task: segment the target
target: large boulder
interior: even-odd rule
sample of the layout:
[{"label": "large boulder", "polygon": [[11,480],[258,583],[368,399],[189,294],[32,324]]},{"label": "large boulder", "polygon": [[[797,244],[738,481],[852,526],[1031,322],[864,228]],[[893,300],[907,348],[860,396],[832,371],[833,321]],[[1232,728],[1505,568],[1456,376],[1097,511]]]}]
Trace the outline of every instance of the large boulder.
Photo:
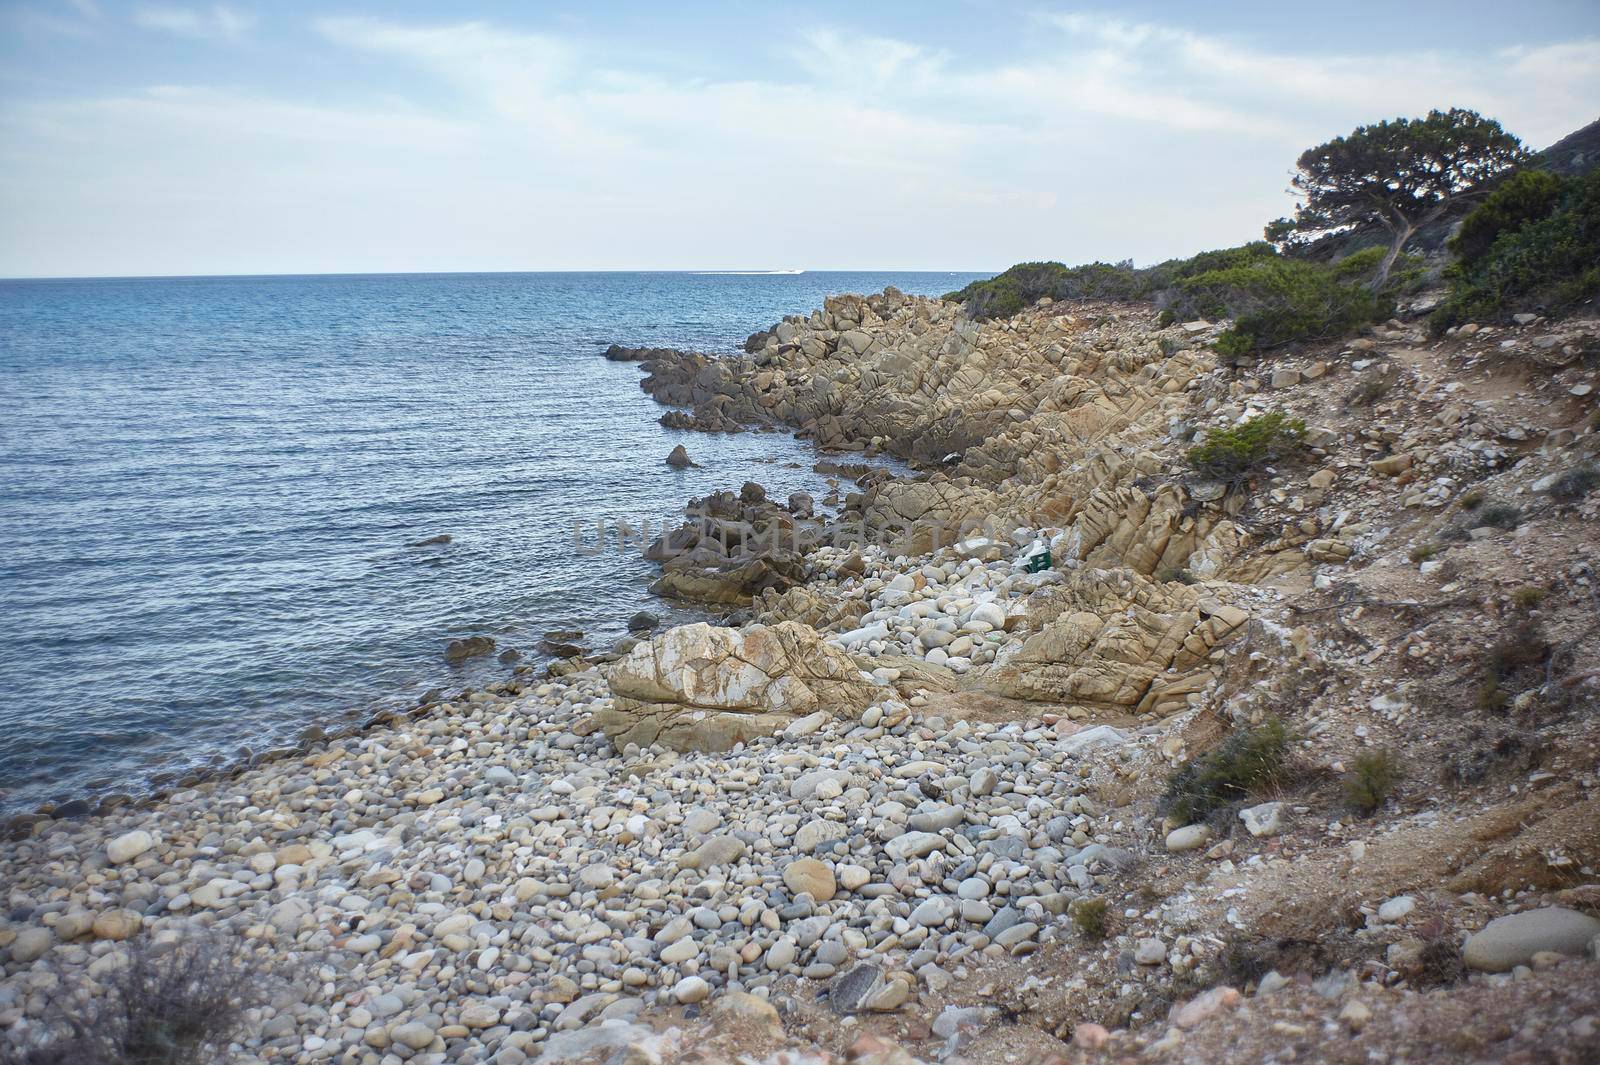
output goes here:
[{"label": "large boulder", "polygon": [[1164,715],[1185,709],[1189,695],[1204,688],[1214,675],[1209,653],[1249,620],[1244,611],[1204,595],[1199,589],[1181,584],[1155,582],[1131,570],[1077,570],[1065,585],[1037,595],[1030,607],[1030,619],[1037,631],[995,669],[990,681],[997,692],[1008,697],[1106,710]]},{"label": "large boulder", "polygon": [[1546,907],[1496,918],[1466,940],[1463,949],[1464,962],[1472,969],[1491,972],[1507,972],[1519,965],[1529,964],[1536,953],[1545,952],[1573,955],[1581,955],[1600,934],[1600,919],[1562,907]]},{"label": "large boulder", "polygon": [[884,691],[865,677],[852,656],[824,642],[813,629],[790,621],[771,626],[756,625],[742,630],[697,623],[673,628],[639,644],[606,671],[614,706],[597,713],[597,723],[617,745],[660,743],[673,749],[721,751],[757,737],[771,735],[797,718],[822,710],[841,715],[856,715]]}]

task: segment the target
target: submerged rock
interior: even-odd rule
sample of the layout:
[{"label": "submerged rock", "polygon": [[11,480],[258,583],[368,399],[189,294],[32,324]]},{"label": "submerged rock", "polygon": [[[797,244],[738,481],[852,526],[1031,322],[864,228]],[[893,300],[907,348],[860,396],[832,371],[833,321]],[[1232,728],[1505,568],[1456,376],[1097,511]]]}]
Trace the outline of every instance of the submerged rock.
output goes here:
[{"label": "submerged rock", "polygon": [[487,636],[474,636],[450,641],[445,648],[444,657],[447,662],[459,662],[470,658],[492,653],[495,649],[495,639]]}]

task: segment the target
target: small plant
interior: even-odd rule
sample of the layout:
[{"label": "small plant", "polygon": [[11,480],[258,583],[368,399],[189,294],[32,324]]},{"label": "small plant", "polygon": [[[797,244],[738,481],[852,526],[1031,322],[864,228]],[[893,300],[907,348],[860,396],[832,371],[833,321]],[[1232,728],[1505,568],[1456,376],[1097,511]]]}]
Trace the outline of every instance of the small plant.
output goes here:
[{"label": "small plant", "polygon": [[268,990],[260,974],[239,954],[209,938],[195,938],[164,949],[144,940],[133,942],[125,966],[105,979],[107,988],[84,1004],[70,1003],[66,994],[58,999],[60,1017],[52,1019],[61,1037],[28,1053],[23,1065],[208,1065],[227,1060],[227,1046],[242,1031],[247,1010],[260,1003]]},{"label": "small plant", "polygon": [[1466,968],[1460,944],[1454,936],[1445,934],[1428,938],[1420,956],[1420,971],[1416,981],[1423,987],[1447,986],[1457,983],[1466,976]]},{"label": "small plant", "polygon": [[1517,587],[1511,594],[1511,600],[1518,609],[1525,610],[1531,610],[1543,602],[1548,597],[1548,590],[1542,586],[1530,584]]},{"label": "small plant", "polygon": [[1104,898],[1079,898],[1071,904],[1069,912],[1073,925],[1084,938],[1094,940],[1103,940],[1107,932],[1107,917],[1108,907]]},{"label": "small plant", "polygon": [[1462,494],[1458,501],[1463,509],[1472,510],[1481,505],[1487,498],[1485,491],[1480,488],[1474,488]]},{"label": "small plant", "polygon": [[1212,751],[1189,760],[1169,778],[1166,793],[1160,804],[1162,812],[1186,824],[1202,820],[1228,805],[1275,783],[1281,775],[1290,742],[1289,731],[1280,718],[1272,715],[1257,727],[1236,732]]},{"label": "small plant", "polygon": [[1381,375],[1374,375],[1365,379],[1347,394],[1343,405],[1348,409],[1370,407],[1389,393],[1393,386],[1393,378]]},{"label": "small plant", "polygon": [[1491,648],[1486,661],[1486,668],[1499,676],[1509,678],[1525,668],[1542,666],[1549,653],[1550,645],[1535,622],[1525,622],[1515,627],[1509,635]]},{"label": "small plant", "polygon": [[1419,564],[1433,558],[1439,551],[1439,546],[1431,542],[1425,542],[1413,546],[1408,555],[1411,562],[1415,564]]},{"label": "small plant", "polygon": [[1189,450],[1186,457],[1196,472],[1212,480],[1238,481],[1269,462],[1291,454],[1298,449],[1304,439],[1306,428],[1302,420],[1275,411],[1249,420],[1231,428],[1213,430],[1207,436],[1204,443]]},{"label": "small plant", "polygon": [[1550,488],[1548,493],[1557,501],[1565,503],[1578,503],[1600,484],[1600,470],[1593,467],[1584,467],[1568,471],[1560,476]]},{"label": "small plant", "polygon": [[1387,750],[1378,749],[1363,752],[1355,757],[1345,782],[1345,795],[1348,805],[1361,816],[1370,816],[1381,807],[1400,780],[1400,768]]},{"label": "small plant", "polygon": [[1493,504],[1483,508],[1478,517],[1478,526],[1486,526],[1503,530],[1510,530],[1515,528],[1520,524],[1522,517],[1521,510],[1516,506],[1505,504]]},{"label": "small plant", "polygon": [[[1503,713],[1510,705],[1514,688],[1508,689],[1507,683],[1521,676],[1523,680],[1531,680],[1549,656],[1550,647],[1537,625],[1531,622],[1523,622],[1513,629],[1510,634],[1489,649],[1475,697],[1475,703],[1480,712]],[[1543,589],[1537,589],[1542,598]]]},{"label": "small plant", "polygon": [[1500,678],[1491,672],[1481,680],[1475,694],[1475,706],[1481,713],[1503,713],[1509,706],[1510,696],[1501,685]]}]

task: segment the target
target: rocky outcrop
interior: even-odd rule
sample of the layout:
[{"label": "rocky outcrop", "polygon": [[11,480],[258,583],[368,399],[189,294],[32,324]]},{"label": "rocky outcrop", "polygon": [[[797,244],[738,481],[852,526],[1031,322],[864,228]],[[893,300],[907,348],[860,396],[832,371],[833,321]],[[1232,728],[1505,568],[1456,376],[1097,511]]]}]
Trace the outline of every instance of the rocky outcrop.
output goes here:
[{"label": "rocky outcrop", "polygon": [[749,483],[737,494],[725,491],[692,501],[685,510],[690,520],[660,536],[646,548],[645,557],[662,564],[662,575],[650,588],[655,594],[720,606],[744,606],[767,590],[782,592],[805,579],[800,554],[821,539],[821,524],[808,518],[798,518],[789,509],[769,501],[760,485]]},{"label": "rocky outcrop", "polygon": [[1030,620],[1038,630],[990,674],[990,684],[1004,696],[1087,708],[1164,715],[1187,709],[1189,695],[1202,691],[1216,674],[1208,659],[1211,651],[1248,620],[1248,614],[1185,585],[1156,583],[1128,570],[1081,570],[1064,585],[1047,589],[1030,598]]},{"label": "rocky outcrop", "polygon": [[888,291],[876,296],[836,296],[807,316],[793,316],[750,338],[747,355],[722,358],[695,352],[656,353],[646,364],[645,390],[674,409],[663,418],[677,427],[723,431],[737,426],[788,425],[826,449],[886,452],[939,472],[921,478],[880,483],[845,501],[847,515],[868,540],[883,530],[907,532],[900,549],[919,554],[954,540],[946,531],[989,521],[1070,527],[1071,548],[1060,557],[1092,565],[1127,566],[1147,575],[1184,568],[1197,552],[1205,577],[1221,575],[1239,552],[1240,538],[1221,495],[1192,494],[1171,460],[1175,428],[1191,416],[1197,388],[1217,366],[1202,337],[1157,323],[1153,310],[1090,302],[1034,308],[1005,321],[973,323],[953,304]]},{"label": "rocky outcrop", "polygon": [[741,630],[698,623],[674,628],[638,645],[605,672],[613,697],[613,705],[597,713],[597,722],[617,746],[661,744],[679,750],[722,751],[759,736],[768,736],[797,719],[821,710],[831,714],[857,714],[885,690],[865,678],[853,657],[823,642],[814,630],[791,621],[772,626],[755,625]]}]

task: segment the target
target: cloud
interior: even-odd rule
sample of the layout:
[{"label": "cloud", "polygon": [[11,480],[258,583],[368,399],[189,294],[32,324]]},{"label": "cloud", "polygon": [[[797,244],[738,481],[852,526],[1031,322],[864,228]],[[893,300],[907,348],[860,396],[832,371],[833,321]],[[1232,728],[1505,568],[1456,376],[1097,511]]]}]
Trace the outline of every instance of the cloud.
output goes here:
[{"label": "cloud", "polygon": [[1595,99],[1600,99],[1600,39],[1589,38],[1538,48],[1515,47],[1474,54],[1426,49],[1355,54],[1265,50],[1236,39],[1161,25],[1135,23],[1104,15],[1076,13],[1040,15],[1044,24],[1063,32],[1065,54],[1087,57],[1094,76],[1085,90],[1070,97],[1082,106],[1115,108],[1127,117],[1183,125],[1214,120],[1218,129],[1277,131],[1308,144],[1376,119],[1426,112],[1435,107],[1466,106],[1495,117],[1535,146],[1544,146],[1592,118]]},{"label": "cloud", "polygon": [[[197,84],[123,90],[87,100],[0,99],[0,239],[0,274],[346,270],[714,267],[720,265],[995,267],[1030,258],[1153,260],[1248,240],[1288,207],[1286,173],[1301,149],[1362,122],[1456,104],[1478,107],[1537,145],[1587,122],[1600,91],[1600,45],[1587,38],[1549,47],[1493,43],[1474,54],[1419,50],[1355,56],[1298,45],[1293,53],[1214,33],[1083,13],[1039,16],[1016,24],[1016,45],[997,59],[951,42],[936,46],[816,23],[774,40],[731,73],[691,47],[651,61],[601,38],[511,28],[480,20],[430,24],[365,17],[316,18],[311,30],[353,69],[384,68],[383,94],[348,80],[305,101],[289,83],[245,91]],[[141,25],[221,42],[248,32],[249,20],[227,8],[140,8]]]},{"label": "cloud", "polygon": [[525,113],[575,70],[576,58],[574,47],[556,37],[503,30],[478,21],[444,26],[408,26],[371,18],[321,18],[314,21],[314,28],[330,41],[360,50],[389,54],[415,63],[444,80],[481,95],[508,114]]},{"label": "cloud", "polygon": [[255,27],[256,19],[252,13],[239,11],[225,4],[217,4],[207,8],[167,6],[142,6],[134,10],[133,22],[143,28],[199,39],[220,40],[238,40]]},{"label": "cloud", "polygon": [[927,49],[904,41],[867,35],[848,35],[830,26],[802,33],[800,46],[793,49],[791,57],[800,69],[809,74],[816,83],[827,86],[851,86],[914,91],[925,91],[936,86],[951,57],[947,51]]}]

